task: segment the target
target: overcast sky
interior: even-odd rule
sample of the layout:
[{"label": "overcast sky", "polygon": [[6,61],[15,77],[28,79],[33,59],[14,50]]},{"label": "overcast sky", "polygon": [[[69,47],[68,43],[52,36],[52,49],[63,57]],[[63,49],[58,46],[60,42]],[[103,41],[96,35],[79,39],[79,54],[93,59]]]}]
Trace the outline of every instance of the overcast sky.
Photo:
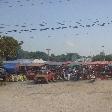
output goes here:
[{"label": "overcast sky", "polygon": [[[22,46],[24,50],[33,51],[42,51],[46,52],[45,48],[49,48],[51,49],[51,53],[58,54],[66,53],[71,52],[79,53],[81,55],[94,55],[99,53],[99,52],[104,50],[107,54],[108,54],[112,53],[112,4],[112,0],[0,0],[0,34],[3,35],[13,36],[15,38],[20,41],[23,40],[24,42],[23,46]],[[13,31],[13,30],[17,30],[18,31]]]}]

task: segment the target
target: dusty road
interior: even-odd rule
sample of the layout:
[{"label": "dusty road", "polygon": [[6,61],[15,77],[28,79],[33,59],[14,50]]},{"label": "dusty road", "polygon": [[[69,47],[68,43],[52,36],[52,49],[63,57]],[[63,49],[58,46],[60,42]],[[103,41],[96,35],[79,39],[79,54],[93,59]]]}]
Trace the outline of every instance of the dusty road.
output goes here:
[{"label": "dusty road", "polygon": [[110,80],[106,81],[97,81],[93,84],[87,82],[89,81],[70,82],[59,82],[41,85],[42,84],[36,85],[32,84],[28,82],[17,82],[8,84],[5,86],[0,86],[0,112],[112,112],[112,81]]}]

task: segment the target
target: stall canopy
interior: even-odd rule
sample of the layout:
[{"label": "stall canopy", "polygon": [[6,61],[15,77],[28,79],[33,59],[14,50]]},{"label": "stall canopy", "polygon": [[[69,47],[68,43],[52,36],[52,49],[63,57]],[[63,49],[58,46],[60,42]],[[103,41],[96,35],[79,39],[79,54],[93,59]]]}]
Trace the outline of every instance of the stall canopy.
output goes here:
[{"label": "stall canopy", "polygon": [[73,62],[67,65],[70,67],[82,66],[81,65],[83,64],[80,62]]},{"label": "stall canopy", "polygon": [[45,61],[41,59],[34,59],[32,63],[36,63],[43,64],[47,61]]},{"label": "stall canopy", "polygon": [[3,62],[4,64],[9,63],[22,64],[29,64],[33,62],[33,59],[16,59],[18,60],[9,61],[5,61]]},{"label": "stall canopy", "polygon": [[93,62],[88,62],[85,64],[90,65],[111,65],[112,63],[112,61],[95,61]]},{"label": "stall canopy", "polygon": [[50,65],[54,66],[52,65],[60,66],[64,63],[62,62],[56,62],[48,61],[44,64]]},{"label": "stall canopy", "polygon": [[3,66],[6,71],[6,72],[11,73],[16,73],[18,70],[18,65],[15,63],[7,63],[3,65]]},{"label": "stall canopy", "polygon": [[22,65],[19,66],[28,66],[35,67],[33,66],[37,67],[40,67],[46,65],[43,63],[30,63],[32,64]]}]

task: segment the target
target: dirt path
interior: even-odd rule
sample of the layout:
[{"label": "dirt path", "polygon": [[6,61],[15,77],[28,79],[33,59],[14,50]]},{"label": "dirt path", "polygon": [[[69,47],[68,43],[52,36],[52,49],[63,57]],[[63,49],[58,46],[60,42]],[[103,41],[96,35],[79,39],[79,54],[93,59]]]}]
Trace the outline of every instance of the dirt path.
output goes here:
[{"label": "dirt path", "polygon": [[0,112],[112,112],[112,82],[111,80],[109,81],[97,81],[93,84],[86,82],[88,81],[70,82],[59,82],[42,85],[41,84],[37,85],[32,84],[28,82],[17,82],[8,84],[5,86],[1,86],[0,89]]}]

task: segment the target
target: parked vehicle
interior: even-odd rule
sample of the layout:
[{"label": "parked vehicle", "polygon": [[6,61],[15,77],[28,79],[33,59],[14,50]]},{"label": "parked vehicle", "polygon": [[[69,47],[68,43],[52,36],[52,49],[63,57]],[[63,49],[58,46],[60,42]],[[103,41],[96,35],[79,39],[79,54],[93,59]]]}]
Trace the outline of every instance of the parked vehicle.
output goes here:
[{"label": "parked vehicle", "polygon": [[4,80],[5,80],[6,76],[6,72],[4,68],[1,66],[0,67],[0,78]]},{"label": "parked vehicle", "polygon": [[45,71],[47,72],[41,72],[36,74],[34,78],[34,82],[37,83],[47,83],[48,84],[50,82],[55,80],[55,74],[54,73],[50,71]]}]

